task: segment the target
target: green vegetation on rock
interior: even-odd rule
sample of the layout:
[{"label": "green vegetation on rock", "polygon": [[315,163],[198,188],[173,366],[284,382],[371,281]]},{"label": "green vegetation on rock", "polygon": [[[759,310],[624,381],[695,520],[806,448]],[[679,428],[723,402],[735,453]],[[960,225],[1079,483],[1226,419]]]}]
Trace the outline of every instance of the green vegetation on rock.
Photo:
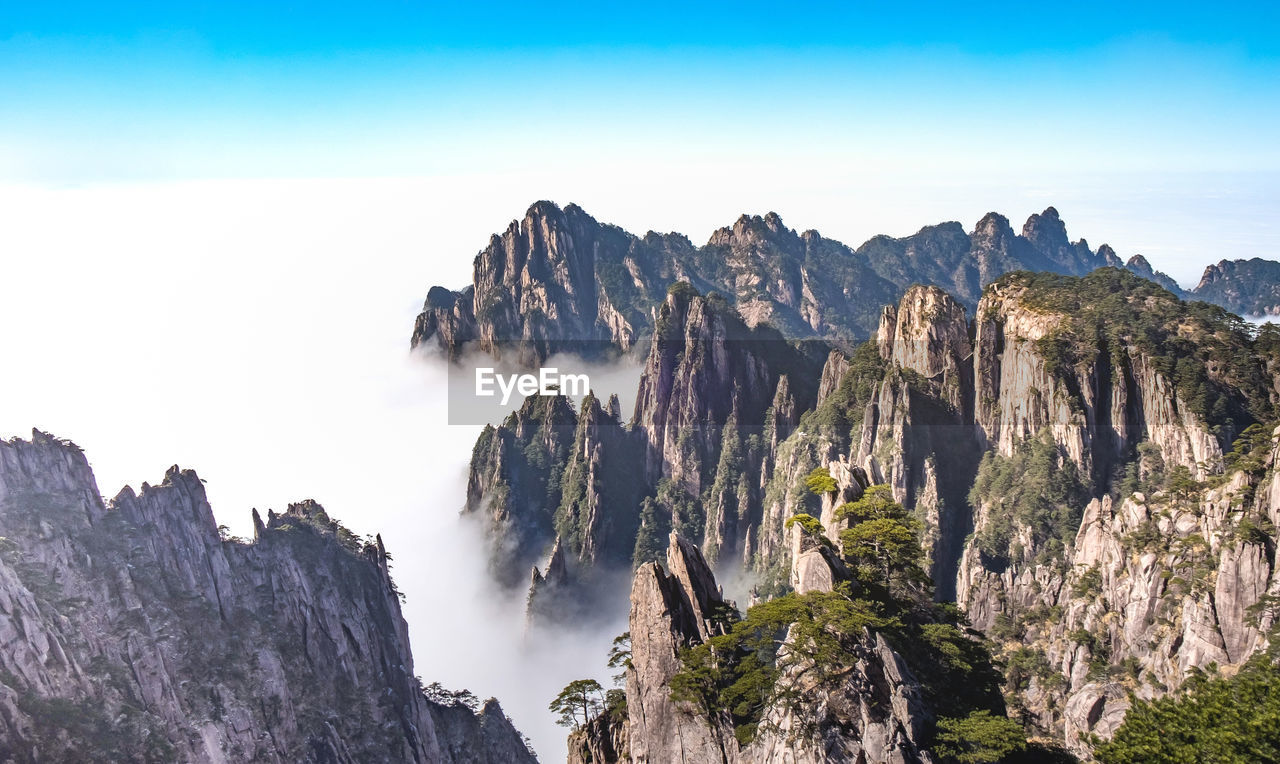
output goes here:
[{"label": "green vegetation on rock", "polygon": [[818,407],[804,414],[801,419],[800,429],[825,436],[843,448],[848,448],[856,431],[861,427],[866,408],[887,370],[886,362],[881,358],[875,341],[868,341],[857,345],[849,359],[849,366],[836,389],[829,394]]},{"label": "green vegetation on rock", "polygon": [[1113,376],[1129,368],[1134,357],[1140,357],[1172,384],[1180,402],[1209,426],[1225,450],[1239,433],[1255,422],[1271,420],[1275,412],[1271,377],[1259,352],[1266,344],[1248,322],[1222,308],[1203,302],[1184,302],[1161,287],[1126,270],[1107,267],[1078,278],[1051,273],[1017,272],[999,279],[999,286],[1024,288],[1022,302],[1033,309],[1060,315],[1062,319],[1053,333],[1036,342],[1051,374],[1097,360],[1109,361]]},{"label": "green vegetation on rock", "polygon": [[1208,678],[1199,674],[1193,675],[1179,693],[1151,701],[1135,700],[1124,721],[1111,740],[1097,746],[1093,753],[1102,764],[1144,764],[1148,762],[1215,762],[1221,764],[1245,764],[1280,761],[1280,674],[1272,656],[1257,655],[1231,677]]},{"label": "green vegetation on rock", "polygon": [[[806,725],[815,692],[837,693],[865,660],[875,633],[882,634],[921,680],[924,699],[940,717],[964,720],[981,709],[1003,717],[999,674],[984,643],[966,627],[955,606],[935,603],[921,564],[916,524],[885,486],[873,486],[837,511],[851,526],[842,533],[843,557],[855,572],[855,580],[840,581],[833,590],[785,594],[751,607],[743,615],[729,610],[716,614],[717,634],[681,652],[681,670],[671,680],[671,698],[690,704],[711,720],[728,713],[740,744],[748,744],[768,722],[766,709],[779,709]],[[961,725],[950,732],[955,745],[980,747],[991,742],[967,737],[971,731],[991,738],[990,725]],[[823,529],[815,517],[801,514],[789,520],[819,538]],[[805,479],[817,490],[826,491],[829,477],[816,470]]]},{"label": "green vegetation on rock", "polygon": [[1018,723],[1004,716],[992,715],[990,711],[982,709],[960,718],[944,718],[939,720],[934,751],[946,761],[953,761],[959,764],[987,764],[1004,761],[1009,755],[1026,750],[1027,745],[1025,734]]},{"label": "green vegetation on rock", "polygon": [[1078,529],[1083,509],[1089,498],[1087,489],[1074,464],[1062,454],[1047,430],[1019,444],[1012,457],[1005,457],[993,452],[984,454],[968,499],[975,508],[989,507],[988,519],[977,534],[976,541],[979,549],[989,560],[1006,562],[1020,554],[1021,550],[1011,549],[1018,524],[1030,528],[1034,542],[1044,555],[1059,556]]}]

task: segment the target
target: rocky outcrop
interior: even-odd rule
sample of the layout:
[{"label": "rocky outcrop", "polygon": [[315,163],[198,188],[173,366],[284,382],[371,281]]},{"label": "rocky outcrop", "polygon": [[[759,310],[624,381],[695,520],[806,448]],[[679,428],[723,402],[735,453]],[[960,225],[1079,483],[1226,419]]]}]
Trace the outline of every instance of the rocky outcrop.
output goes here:
[{"label": "rocky outcrop", "polygon": [[1159,285],[1181,299],[1185,299],[1190,296],[1173,278],[1162,272],[1156,271],[1142,254],[1135,254],[1125,264],[1125,268],[1141,277]]},{"label": "rocky outcrop", "polygon": [[569,574],[565,553],[559,537],[557,537],[545,568],[541,572],[536,566],[532,570],[526,609],[526,617],[531,624],[542,621],[558,619],[571,620],[576,613],[576,598],[572,590],[573,582]]},{"label": "rocky outcrop", "polygon": [[789,343],[770,327],[748,328],[721,298],[699,296],[689,287],[676,287],[661,308],[638,395],[633,428],[645,441],[645,480],[656,489],[656,501],[671,515],[670,527],[698,542],[711,559],[748,559],[752,554],[752,540],[761,525],[765,477],[779,445],[796,427],[800,414],[814,405],[819,372],[828,350],[822,345]]},{"label": "rocky outcrop", "polygon": [[838,350],[832,350],[823,368],[819,384],[816,404],[821,405],[838,389],[841,382],[849,369],[849,361],[846,355]]},{"label": "rocky outcrop", "polygon": [[866,258],[858,258],[845,244],[824,238],[815,231],[796,232],[785,227],[776,212],[760,216],[742,215],[732,226],[716,230],[700,253],[699,277],[711,288],[731,298],[749,327],[767,322],[791,338],[818,336],[847,341],[863,337],[870,322],[870,309],[892,296],[898,287],[875,272]]},{"label": "rocky outcrop", "polygon": [[459,292],[433,287],[415,324],[412,345],[435,341],[455,358],[470,344],[493,356],[514,355],[517,360],[533,363],[559,351],[588,356],[606,355],[611,348],[626,350],[649,329],[648,307],[679,274],[674,264],[688,257],[693,248],[684,237],[651,234],[640,240],[612,226],[602,225],[574,204],[562,209],[546,201],[532,204],[522,221],[513,221],[502,235],[495,235],[474,260],[472,285]]},{"label": "rocky outcrop", "polygon": [[1066,745],[1087,753],[1089,735],[1110,736],[1123,718],[1130,692],[1147,699],[1177,689],[1194,669],[1237,667],[1263,646],[1275,614],[1258,603],[1278,591],[1277,572],[1270,552],[1276,544],[1270,518],[1275,515],[1276,479],[1269,469],[1275,458],[1274,449],[1258,473],[1233,472],[1192,496],[1135,493],[1119,501],[1108,496],[1090,501],[1065,561],[1017,562],[999,573],[985,572],[962,584],[971,617],[1007,641],[1006,652],[1019,652],[1037,666],[1019,684],[1021,700],[1043,729],[1062,735]]},{"label": "rocky outcrop", "polygon": [[[1213,424],[1194,411],[1186,389],[1180,390],[1167,372],[1174,345],[1192,335],[1211,348],[1219,330],[1191,313],[1166,292],[1149,293],[1118,270],[1092,275],[1084,284],[1038,285],[1034,278],[1010,278],[992,286],[979,304],[975,343],[976,421],[999,455],[1011,456],[1014,446],[1041,431],[1048,431],[1066,455],[1099,489],[1111,478],[1112,470],[1145,438],[1158,446],[1165,466],[1183,465],[1202,477],[1219,468],[1224,444],[1209,431]],[[1082,305],[1068,290],[1088,287],[1121,291],[1127,308],[1112,315],[1092,314],[1093,305]],[[1216,392],[1242,409],[1242,390],[1260,385],[1259,370],[1248,369],[1249,379],[1226,380]],[[1152,326],[1147,336],[1137,337],[1132,324],[1139,323],[1128,310],[1145,313]],[[1056,309],[1045,304],[1056,299],[1066,300]],[[1206,383],[1212,383],[1215,369],[1210,365]],[[1229,341],[1245,343],[1238,331]]]},{"label": "rocky outcrop", "polygon": [[486,426],[476,443],[470,464],[464,515],[475,517],[482,523],[488,545],[489,567],[496,580],[506,586],[516,586],[550,546],[555,536],[555,515],[561,500],[561,472],[573,445],[578,423],[576,415],[564,396],[531,396],[498,427]]},{"label": "rocky outcrop", "polygon": [[[865,634],[848,679],[835,691],[812,690],[814,697],[803,705],[804,719],[778,707],[766,712],[762,732],[746,746],[738,742],[728,715],[707,717],[688,704],[671,699],[670,679],[680,670],[679,652],[726,629],[726,603],[706,562],[695,547],[672,534],[667,552],[666,569],[654,562],[638,569],[631,594],[631,663],[626,674],[627,708],[625,722],[597,723],[570,739],[580,748],[615,751],[614,756],[598,761],[778,763],[811,762],[929,762],[934,760],[921,746],[930,716],[921,699],[920,689],[902,659],[879,634]],[[603,738],[606,734],[629,745],[624,752],[610,746]]]},{"label": "rocky outcrop", "polygon": [[956,389],[957,406],[964,389],[959,378],[970,364],[972,351],[964,307],[942,289],[918,286],[908,289],[898,306],[885,306],[877,333],[877,343],[882,357],[902,368],[911,370],[927,378],[941,377]]},{"label": "rocky outcrop", "polygon": [[645,454],[643,438],[638,434],[624,427],[617,415],[618,403],[615,395],[610,402],[610,411],[606,411],[593,395],[587,395],[580,408],[573,442],[560,479],[561,489],[560,505],[556,510],[556,528],[576,560],[586,565],[629,567],[638,528],[638,507],[646,489],[642,473],[637,469]]},{"label": "rocky outcrop", "polygon": [[[792,590],[799,594],[815,591],[826,592],[832,591],[839,581],[851,579],[851,575],[835,550],[842,527],[831,519],[831,513],[824,508],[824,516],[829,520],[822,524],[828,535],[816,539],[797,525],[793,525],[791,534],[792,540],[790,571],[790,583]],[[833,496],[827,503],[835,504]],[[845,492],[838,489],[837,496]],[[860,491],[863,485],[854,490]]]},{"label": "rocky outcrop", "polygon": [[583,728],[572,733],[568,740],[568,764],[613,764],[630,761],[629,731],[626,717],[606,711],[591,719]]},{"label": "rocky outcrop", "polygon": [[460,358],[468,344],[475,341],[479,335],[475,311],[475,286],[471,285],[459,292],[454,292],[439,286],[433,286],[429,291],[422,311],[416,319],[411,338],[411,346],[415,347],[428,340],[434,339],[439,347],[446,351],[451,361]]},{"label": "rocky outcrop", "polygon": [[952,583],[961,551],[961,541],[972,527],[967,495],[981,449],[981,439],[973,424],[974,359],[964,307],[935,287],[912,287],[898,305],[884,308],[876,344],[888,370],[866,410],[855,460],[877,481],[891,485],[895,498],[923,522],[927,569],[938,584],[937,595],[948,600],[953,596]]},{"label": "rocky outcrop", "polygon": [[[771,710],[767,730],[742,751],[740,761],[805,764],[879,762],[898,764],[934,762],[935,758],[923,745],[926,729],[933,720],[922,699],[918,683],[901,657],[880,634],[867,632],[857,652],[849,681],[834,692],[817,692],[810,706],[798,713]],[[807,735],[802,731],[816,727],[818,732]]]},{"label": "rocky outcrop", "polygon": [[477,711],[465,703],[449,703],[429,702],[428,707],[436,728],[443,761],[461,764],[496,764],[500,762],[533,762],[537,759],[529,752],[522,735],[506,716],[497,700],[490,698],[482,703]]},{"label": "rocky outcrop", "polygon": [[1022,237],[1046,267],[1039,267],[1032,269],[1074,275],[1083,275],[1099,267],[1121,267],[1121,262],[1112,249],[1104,244],[1095,254],[1084,239],[1073,242],[1069,241],[1065,226],[1057,210],[1051,206],[1042,213],[1031,215],[1023,226]]},{"label": "rocky outcrop", "polygon": [[680,670],[679,651],[723,630],[723,615],[717,612],[725,603],[710,571],[697,548],[672,534],[667,553],[667,571],[654,562],[638,568],[632,585],[630,622],[631,664],[626,671],[629,752],[632,762],[717,762],[736,761],[736,743],[729,722],[712,726],[695,712],[670,699],[670,679]]},{"label": "rocky outcrop", "polygon": [[0,666],[0,752],[15,760],[135,760],[325,762],[389,761],[450,762],[533,761],[520,736],[492,700],[481,713],[445,707],[428,699],[414,674],[407,632],[380,538],[360,540],[329,519],[318,503],[302,502],[264,521],[255,513],[255,540],[228,539],[215,523],[200,479],[191,471],[172,467],[159,485],[124,490],[110,502],[103,502],[84,455],[73,445],[35,431],[32,440],[0,443]]},{"label": "rocky outcrop", "polygon": [[616,573],[630,571],[640,525],[640,503],[650,489],[642,468],[646,451],[643,438],[616,419],[616,397],[607,412],[593,394],[586,395],[576,415],[567,398],[532,396],[499,426],[485,428],[473,451],[465,515],[475,516],[484,526],[491,571],[500,583],[515,588],[531,567],[549,559],[548,571],[523,580],[529,583],[528,610],[531,619],[567,623],[583,618],[598,618],[617,609],[597,607],[617,593]]},{"label": "rocky outcrop", "polygon": [[[819,372],[827,347],[791,344],[769,327],[749,328],[721,298],[700,295],[687,283],[673,289],[660,309],[637,399],[634,420],[625,426],[588,394],[576,416],[563,398],[532,397],[500,426],[485,428],[474,450],[466,511],[485,522],[491,565],[501,581],[513,585],[528,567],[540,561],[558,535],[572,567],[594,570],[629,569],[660,549],[668,531],[677,530],[699,543],[711,559],[741,559],[751,556],[750,541],[760,525],[766,462],[797,425],[800,414],[814,406]],[[580,583],[599,576],[573,577]]]},{"label": "rocky outcrop", "polygon": [[812,406],[816,396],[814,385],[821,362],[799,350],[769,329],[750,330],[724,302],[701,296],[687,288],[674,289],[659,311],[655,337],[640,381],[634,424],[647,440],[646,471],[651,482],[666,477],[691,496],[699,496],[714,477],[711,472],[718,460],[720,432],[732,416],[740,426],[763,426],[776,401],[785,420]]}]

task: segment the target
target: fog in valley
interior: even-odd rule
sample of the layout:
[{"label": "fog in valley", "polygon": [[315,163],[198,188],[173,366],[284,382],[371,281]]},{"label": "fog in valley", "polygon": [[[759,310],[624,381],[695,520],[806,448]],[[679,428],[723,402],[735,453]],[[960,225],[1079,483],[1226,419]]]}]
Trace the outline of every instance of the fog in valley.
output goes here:
[{"label": "fog in valley", "polygon": [[[283,510],[290,502],[312,497],[357,534],[381,533],[392,558],[392,574],[406,597],[404,607],[419,677],[484,697],[495,696],[546,762],[564,758],[566,729],[556,726],[546,704],[569,680],[593,676],[608,686],[607,649],[613,637],[625,630],[624,616],[586,632],[526,633],[523,591],[499,592],[488,580],[478,527],[462,518],[468,460],[481,426],[448,426],[445,365],[441,359],[408,352],[408,337],[428,281],[410,282],[387,266],[421,261],[421,219],[386,193],[374,199],[350,193],[310,195],[296,184],[258,184],[252,195],[196,187],[167,198],[162,189],[120,195],[82,191],[54,195],[61,204],[24,200],[31,214],[5,233],[4,250],[26,249],[21,281],[5,278],[1,434],[28,438],[32,425],[73,440],[84,449],[107,499],[126,484],[157,483],[170,463],[195,469],[203,479],[217,520],[239,536],[251,536],[250,508]],[[633,402],[636,371],[589,367],[595,384],[631,384],[624,401]],[[449,283],[469,278],[469,256],[449,257],[437,277]]]}]

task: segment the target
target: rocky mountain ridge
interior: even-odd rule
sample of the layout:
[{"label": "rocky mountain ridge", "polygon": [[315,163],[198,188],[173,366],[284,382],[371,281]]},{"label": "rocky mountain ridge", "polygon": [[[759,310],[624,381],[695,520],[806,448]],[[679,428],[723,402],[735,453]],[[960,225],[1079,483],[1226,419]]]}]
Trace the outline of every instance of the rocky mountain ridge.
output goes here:
[{"label": "rocky mountain ridge", "polygon": [[125,490],[104,502],[84,455],[75,445],[36,431],[31,440],[0,441],[0,674],[0,758],[11,761],[76,761],[481,762],[535,761],[495,700],[472,709],[447,692],[429,698],[414,672],[407,631],[381,539],[359,540],[309,500],[262,520],[255,509],[252,541],[228,538],[216,524],[197,474],[173,466],[158,485]]},{"label": "rocky mountain ridge", "polygon": [[1280,264],[1259,258],[1223,260],[1213,265],[1207,266],[1202,277],[1192,293],[1197,297],[1222,306],[1238,314],[1249,316],[1265,316],[1276,315],[1280,305]]},{"label": "rocky mountain ridge", "polygon": [[[1085,240],[1071,241],[1055,208],[1030,216],[1019,233],[997,212],[984,216],[969,233],[957,222],[928,226],[908,237],[876,236],[855,249],[811,230],[800,232],[787,228],[776,213],[740,217],[733,225],[716,230],[701,248],[682,235],[649,233],[639,237],[594,219],[578,206],[539,201],[481,250],[474,260],[472,284],[458,291],[432,286],[412,332],[412,346],[433,343],[455,359],[468,347],[533,363],[560,351],[601,358],[627,351],[649,336],[669,284],[685,281],[703,293],[716,292],[727,297],[750,327],[767,322],[790,338],[820,337],[849,347],[876,332],[880,306],[896,303],[912,284],[940,286],[972,311],[985,286],[1006,273],[1023,270],[1081,276],[1099,267],[1123,265],[1114,251],[1105,244],[1093,251]],[[1211,265],[1200,285],[1188,293],[1137,254],[1124,266],[1183,297],[1207,300],[1241,312],[1268,313],[1278,309],[1273,293],[1280,289],[1280,265],[1259,260]]]},{"label": "rocky mountain ridge", "polygon": [[[1203,304],[1179,302],[1173,295],[1118,272],[1098,271],[1082,279],[1012,273],[986,289],[966,338],[963,319],[937,305],[947,298],[908,294],[895,311],[887,310],[879,347],[891,367],[914,373],[912,391],[942,407],[943,414],[878,431],[884,451],[861,449],[859,459],[876,481],[884,480],[924,520],[926,552],[949,534],[927,532],[951,513],[954,528],[973,528],[962,540],[954,593],[973,625],[995,640],[1006,663],[1006,694],[1010,704],[1036,732],[1055,737],[1081,755],[1088,755],[1090,735],[1110,736],[1122,720],[1130,689],[1147,698],[1175,690],[1191,671],[1239,665],[1264,645],[1268,622],[1256,606],[1273,587],[1272,558],[1256,550],[1275,548],[1276,533],[1266,497],[1274,439],[1257,422],[1274,421],[1279,381],[1274,373],[1274,330],[1264,330],[1257,340],[1241,320]],[[955,453],[936,453],[920,467],[893,457],[918,445],[940,421],[951,427],[949,439],[986,452],[979,467]],[[893,328],[905,315],[922,324],[913,353],[893,348]],[[971,484],[967,497],[935,491],[913,496],[905,486],[936,486],[946,474]],[[972,377],[948,386],[945,373],[972,349]],[[1253,535],[1238,542],[1240,526]]]}]

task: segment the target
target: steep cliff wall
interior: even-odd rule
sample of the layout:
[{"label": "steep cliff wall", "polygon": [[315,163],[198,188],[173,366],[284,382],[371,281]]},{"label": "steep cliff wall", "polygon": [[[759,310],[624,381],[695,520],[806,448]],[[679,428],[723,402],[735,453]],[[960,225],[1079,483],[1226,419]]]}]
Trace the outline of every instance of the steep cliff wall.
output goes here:
[{"label": "steep cliff wall", "polygon": [[1267,469],[1255,454],[1248,470],[1239,470],[1243,453],[1256,447],[1258,429],[1224,461],[1223,453],[1247,423],[1275,416],[1270,369],[1239,320],[1207,305],[1182,303],[1119,272],[1100,272],[1082,281],[1058,283],[1049,277],[1011,276],[990,287],[979,306],[976,334],[976,420],[992,450],[985,456],[971,492],[976,518],[959,567],[955,594],[975,626],[1002,641],[1010,669],[1007,688],[1014,703],[1024,706],[1042,729],[1085,753],[1087,734],[1111,734],[1123,718],[1128,690],[1149,698],[1177,688],[1193,667],[1237,665],[1256,649],[1267,626],[1250,608],[1270,585],[1275,533],[1261,484]]},{"label": "steep cliff wall", "polygon": [[914,512],[923,523],[927,570],[938,584],[937,594],[944,599],[954,598],[952,583],[961,552],[961,541],[971,529],[971,512],[966,498],[981,452],[981,438],[973,423],[974,357],[964,306],[937,287],[911,287],[897,306],[885,306],[875,342],[887,369],[864,415],[855,460],[875,481],[891,485],[896,499]]},{"label": "steep cliff wall", "polygon": [[634,425],[647,439],[646,469],[651,482],[666,477],[691,496],[700,496],[714,479],[723,427],[732,418],[742,427],[760,431],[771,413],[785,420],[794,420],[795,412],[810,409],[816,397],[816,381],[826,349],[820,358],[807,347],[793,345],[771,329],[749,329],[722,299],[700,296],[688,288],[674,288],[659,311],[655,335],[640,383]]},{"label": "steep cliff wall", "polygon": [[428,701],[415,675],[405,625],[380,539],[360,540],[329,519],[319,505],[305,501],[264,522],[255,514],[255,540],[248,542],[221,536],[196,473],[171,467],[160,485],[125,490],[104,504],[84,455],[73,444],[36,432],[31,441],[0,442],[0,694],[0,753],[9,760],[454,762],[533,761],[519,736],[494,702],[477,713]]},{"label": "steep cliff wall", "polygon": [[581,405],[573,443],[561,479],[561,501],[556,513],[556,530],[577,560],[586,565],[626,566],[630,564],[639,525],[638,506],[647,488],[642,471],[637,468],[645,458],[644,442],[640,436],[624,427],[616,411],[606,411],[594,396],[588,394]]}]

